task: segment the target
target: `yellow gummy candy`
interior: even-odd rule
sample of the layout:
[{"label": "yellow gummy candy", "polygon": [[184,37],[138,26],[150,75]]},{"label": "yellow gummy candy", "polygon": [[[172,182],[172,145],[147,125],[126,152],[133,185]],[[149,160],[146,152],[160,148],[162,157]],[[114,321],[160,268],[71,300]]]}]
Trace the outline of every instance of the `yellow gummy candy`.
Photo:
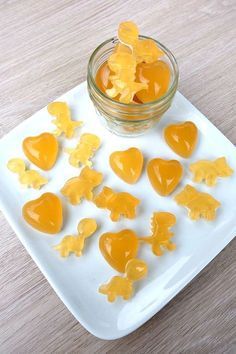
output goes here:
[{"label": "yellow gummy candy", "polygon": [[112,81],[113,86],[111,89],[107,89],[106,92],[109,97],[113,98],[117,96],[118,95],[120,95],[119,101],[123,103],[130,103],[133,99],[135,94],[140,91],[147,88],[147,84],[143,83],[138,83],[130,81],[131,82],[126,82],[119,80],[114,80],[116,81]]},{"label": "yellow gummy candy", "polygon": [[130,194],[125,192],[121,192],[117,193],[108,187],[104,187],[102,191],[94,198],[95,205],[99,208],[108,209],[110,212],[110,217],[112,221],[118,221],[121,216],[131,219],[135,218],[136,215],[135,210],[140,201],[136,198]]},{"label": "yellow gummy candy", "polygon": [[[148,98],[147,102],[158,98],[158,92],[161,97],[161,89],[163,89],[162,81],[158,77],[152,75],[160,72],[161,65],[152,67],[145,67],[145,71],[137,65],[147,64],[153,64],[157,63],[158,59],[164,56],[164,52],[160,49],[154,40],[146,38],[139,39],[139,30],[135,23],[129,21],[120,23],[118,30],[118,38],[120,42],[116,45],[113,52],[110,56],[107,61],[108,68],[105,68],[106,63],[102,65],[97,74],[99,86],[109,97],[126,104],[133,103],[144,103],[145,101],[138,97],[138,93],[140,93],[141,97]],[[162,66],[162,76],[165,74],[167,78],[167,84],[169,84],[168,77],[169,77],[168,66],[164,74]],[[155,93],[154,98],[149,93]],[[146,93],[147,92],[150,87],[150,92]],[[164,91],[168,90],[167,86]],[[146,75],[142,75],[143,71]],[[139,69],[137,73],[137,68]]]},{"label": "yellow gummy candy", "polygon": [[81,171],[79,176],[71,178],[66,182],[61,190],[61,192],[68,200],[72,205],[76,205],[80,203],[82,198],[84,198],[88,200],[92,200],[93,198],[93,189],[99,185],[100,185],[103,179],[103,177],[102,173],[100,173],[86,166]]},{"label": "yellow gummy candy", "polygon": [[[136,60],[134,56],[130,53],[122,52],[118,52],[113,54],[108,58],[108,65],[111,71],[115,73],[120,76],[124,72],[128,75],[130,71],[133,75],[135,74],[136,66]],[[121,76],[121,79],[126,79],[126,77],[122,78]]]},{"label": "yellow gummy candy", "polygon": [[132,51],[129,46],[126,45],[121,43],[120,43],[116,44],[116,45],[114,49],[114,53],[127,53],[132,54]]},{"label": "yellow gummy candy", "polygon": [[119,101],[123,103],[130,103],[133,99],[134,95],[139,91],[146,89],[148,87],[147,83],[141,83],[135,82],[136,60],[133,54],[121,51],[123,52],[116,52],[110,56],[108,60],[108,64],[109,68],[114,74],[109,76],[109,79],[112,85],[112,88],[106,89],[106,93],[109,97],[114,98],[120,94]]},{"label": "yellow gummy candy", "polygon": [[138,27],[137,27],[135,23],[131,21],[126,21],[128,22],[124,22],[120,23],[118,30],[118,37],[120,41],[121,42],[132,47],[134,46],[138,39],[139,33]]},{"label": "yellow gummy candy", "polygon": [[71,116],[71,112],[69,106],[64,102],[54,102],[49,104],[47,108],[49,113],[57,118],[52,121],[52,122],[56,127],[57,128],[54,133],[57,136],[59,136],[64,133],[67,138],[71,138],[74,136],[76,128],[81,126],[82,125],[82,121],[72,121]]},{"label": "yellow gummy candy", "polygon": [[154,212],[153,215],[151,219],[151,232],[152,232],[151,236],[145,237],[140,237],[139,240],[146,243],[151,244],[152,248],[152,252],[157,256],[161,256],[163,253],[163,249],[166,249],[170,251],[175,249],[176,245],[170,241],[174,234],[168,229],[175,225],[176,221],[176,217],[172,214],[167,212]]},{"label": "yellow gummy candy", "polygon": [[190,164],[189,170],[193,173],[193,181],[199,183],[203,181],[209,186],[213,186],[216,184],[218,176],[219,177],[228,177],[232,175],[233,171],[227,163],[225,157],[220,157],[213,161],[205,160],[200,160],[194,163]]},{"label": "yellow gummy candy", "polygon": [[189,217],[193,220],[197,220],[201,218],[211,221],[216,218],[216,209],[221,205],[220,202],[213,198],[210,194],[206,193],[200,192],[191,185],[186,185],[183,190],[179,193],[174,198],[178,205],[185,206],[189,211]]},{"label": "yellow gummy candy", "polygon": [[78,144],[74,149],[67,148],[65,151],[70,155],[69,159],[69,163],[74,167],[78,167],[82,164],[90,167],[92,166],[92,162],[90,160],[100,145],[100,141],[99,137],[93,134],[86,133],[82,135]]},{"label": "yellow gummy candy", "polygon": [[7,165],[8,169],[12,172],[18,174],[19,180],[20,183],[26,187],[31,187],[35,189],[39,189],[48,182],[48,180],[42,176],[41,177],[40,173],[35,170],[26,170],[26,166],[24,161],[19,158],[10,159]]},{"label": "yellow gummy candy", "polygon": [[124,276],[115,276],[106,284],[101,285],[99,289],[99,293],[106,295],[109,302],[114,302],[118,296],[122,297],[125,301],[131,298],[133,294],[133,284],[134,282],[142,279],[146,276],[148,271],[148,267],[144,260],[137,259],[132,259],[126,263],[125,274]]},{"label": "yellow gummy candy", "polygon": [[148,63],[152,63],[158,60],[158,59],[164,55],[164,53],[157,45],[154,40],[150,39],[141,39],[143,40],[138,40],[135,47],[134,48],[134,54],[136,57],[136,62],[139,63],[143,62]]},{"label": "yellow gummy candy", "polygon": [[83,218],[79,223],[77,229],[78,231],[78,235],[76,236],[69,235],[64,237],[60,243],[53,248],[59,251],[61,256],[64,257],[68,257],[69,253],[74,253],[77,257],[81,256],[85,245],[85,239],[88,238],[94,234],[97,228],[97,225],[96,220],[89,218]]}]

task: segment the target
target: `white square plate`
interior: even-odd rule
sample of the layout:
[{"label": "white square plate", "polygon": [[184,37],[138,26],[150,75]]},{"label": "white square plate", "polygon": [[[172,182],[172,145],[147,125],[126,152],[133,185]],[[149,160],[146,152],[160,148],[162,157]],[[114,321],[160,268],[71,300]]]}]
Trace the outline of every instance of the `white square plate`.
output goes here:
[{"label": "white square plate", "polygon": [[[202,114],[178,92],[172,106],[155,129],[143,136],[136,138],[124,138],[113,135],[101,125],[88,95],[85,82],[59,98],[71,106],[74,119],[83,120],[85,125],[79,132],[92,132],[101,137],[102,144],[94,159],[94,168],[104,173],[104,184],[110,186],[119,191],[127,191],[140,199],[141,203],[135,220],[126,220],[116,223],[110,221],[107,211],[96,208],[91,202],[83,201],[79,206],[72,206],[62,197],[65,215],[64,228],[59,234],[52,236],[37,232],[24,222],[21,215],[22,206],[27,201],[36,198],[47,190],[60,195],[60,189],[68,178],[78,174],[79,170],[68,165],[68,155],[62,152],[54,168],[50,171],[41,173],[49,178],[49,183],[39,191],[21,188],[16,176],[6,169],[8,159],[15,157],[24,157],[21,148],[22,141],[25,137],[35,135],[45,131],[51,131],[55,128],[51,123],[52,118],[44,108],[22,123],[0,140],[1,157],[0,162],[0,206],[10,224],[27,250],[58,295],[68,308],[83,326],[94,335],[103,339],[113,339],[121,337],[135,330],[155,314],[164,306],[187,284],[232,240],[236,232],[236,175],[219,181],[216,187],[210,189],[202,184],[197,186],[198,190],[210,192],[223,205],[218,209],[216,220],[212,222],[200,221],[194,222],[188,219],[186,210],[176,205],[172,196],[163,198],[157,195],[152,188],[144,171],[138,183],[131,186],[120,180],[109,167],[108,159],[111,152],[135,146],[142,149],[146,161],[155,157],[179,159],[185,168],[185,175],[177,192],[187,183],[191,183],[191,177],[187,169],[188,164],[199,159],[212,159],[222,156],[226,157],[231,167],[236,171],[236,149],[228,139]],[[106,297],[98,293],[97,289],[101,283],[107,282],[112,276],[118,274],[104,260],[98,249],[98,239],[100,234],[110,231],[116,232],[124,228],[130,228],[136,231],[138,235],[147,235],[150,229],[150,217],[154,211],[170,211],[176,215],[177,223],[174,229],[175,235],[173,239],[177,246],[176,252],[167,252],[161,257],[155,257],[147,244],[140,248],[139,257],[146,260],[149,266],[149,273],[146,279],[135,283],[136,294],[129,302],[119,299],[113,304],[107,302]],[[161,137],[163,127],[172,122],[190,120],[196,124],[199,130],[199,142],[195,154],[188,160],[181,159],[169,148]],[[65,234],[75,234],[78,221],[84,217],[95,217],[100,225],[98,232],[87,241],[85,253],[80,259],[73,256],[63,260],[52,247],[59,242]],[[61,147],[75,145],[77,139],[70,140],[60,139]]]}]

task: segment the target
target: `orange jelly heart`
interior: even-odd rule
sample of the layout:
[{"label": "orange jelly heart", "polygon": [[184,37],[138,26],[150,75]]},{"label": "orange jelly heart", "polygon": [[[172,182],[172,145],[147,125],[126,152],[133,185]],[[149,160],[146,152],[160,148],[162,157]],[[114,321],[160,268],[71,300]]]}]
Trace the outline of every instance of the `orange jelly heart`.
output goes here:
[{"label": "orange jelly heart", "polygon": [[133,147],[123,151],[119,151],[113,152],[110,156],[109,162],[112,169],[116,174],[119,177],[126,182],[130,184],[132,184],[136,183],[140,176],[142,171],[143,163],[143,157],[142,152],[138,149]]},{"label": "orange jelly heart", "polygon": [[189,121],[185,121],[187,122],[176,124],[172,124],[166,127],[164,131],[164,136],[167,143],[173,151],[182,157],[187,158],[191,156],[195,149],[197,144],[198,136],[198,130],[196,126],[193,122]]},{"label": "orange jelly heart", "polygon": [[49,133],[43,133],[37,136],[29,137],[25,138],[22,145],[24,153],[29,160],[34,164],[40,168],[44,170],[50,170],[54,165],[57,159],[58,153],[58,144],[57,140],[53,134]]},{"label": "orange jelly heart", "polygon": [[138,250],[138,239],[136,234],[132,230],[126,229],[116,233],[105,233],[100,237],[99,242],[99,247],[101,252],[103,256],[109,264],[112,267],[118,271],[124,273],[127,262],[132,259],[136,257]]},{"label": "orange jelly heart", "polygon": [[136,72],[136,76],[137,82],[143,83],[147,83],[149,87],[145,90],[142,90],[136,93],[137,98],[143,103],[150,102],[156,100],[162,96],[166,93],[169,87],[171,75],[169,65],[159,59],[158,61],[151,63],[141,63],[137,65]]},{"label": "orange jelly heart", "polygon": [[173,192],[178,185],[182,178],[183,170],[182,166],[179,161],[175,160],[165,160],[158,158],[150,160],[147,166],[147,173],[150,181],[155,191],[162,196],[166,196]]},{"label": "orange jelly heart", "polygon": [[63,214],[62,205],[60,200],[55,194],[47,192],[41,195],[38,199],[32,200],[28,202],[23,206],[22,213],[24,220],[34,228],[42,232],[50,234],[54,234],[59,233],[61,229],[63,224]]}]

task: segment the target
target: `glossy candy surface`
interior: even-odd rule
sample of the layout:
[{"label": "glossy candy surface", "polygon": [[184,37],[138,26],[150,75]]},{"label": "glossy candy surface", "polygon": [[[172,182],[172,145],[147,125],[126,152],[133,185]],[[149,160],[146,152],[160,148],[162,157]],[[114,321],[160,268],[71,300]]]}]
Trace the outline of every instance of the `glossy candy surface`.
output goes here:
[{"label": "glossy candy surface", "polygon": [[35,170],[26,169],[26,167],[25,163],[22,159],[18,158],[14,158],[14,159],[9,160],[7,166],[10,171],[14,173],[18,174],[18,178],[20,183],[24,186],[29,188],[30,187],[31,187],[35,189],[39,189],[48,182],[48,180],[42,176],[41,176],[39,172]]},{"label": "glossy candy surface", "polygon": [[55,194],[47,192],[41,195],[38,199],[32,200],[28,202],[23,206],[22,213],[24,220],[34,228],[42,232],[50,234],[54,234],[59,233],[63,225],[63,214],[62,205],[60,200]]},{"label": "glossy candy surface", "polygon": [[53,134],[49,133],[43,133],[37,136],[29,137],[24,139],[22,146],[24,153],[29,160],[34,164],[40,168],[44,170],[50,170],[54,165],[57,159],[58,153],[58,144],[57,140]]},{"label": "glossy candy surface", "polygon": [[197,220],[203,218],[210,222],[216,218],[216,210],[221,206],[220,202],[207,193],[200,192],[191,185],[186,185],[182,191],[176,195],[174,199],[177,203],[179,205],[186,207],[189,211],[188,216],[193,220]]},{"label": "glossy candy surface", "polygon": [[180,156],[186,158],[190,157],[193,153],[196,147],[198,138],[198,130],[196,126],[193,122],[187,121],[186,122],[177,124],[172,124],[168,126],[164,129],[164,136],[167,143],[174,152]]},{"label": "glossy candy surface", "polygon": [[70,155],[69,158],[69,162],[72,166],[76,167],[80,167],[80,165],[85,165],[91,167],[92,165],[91,159],[100,145],[100,141],[99,137],[93,134],[89,133],[85,133],[81,135],[80,140],[76,147],[74,148],[66,148],[65,151]]},{"label": "glossy candy surface", "polygon": [[58,101],[59,102],[54,102],[50,103],[47,107],[48,111],[51,115],[55,117],[55,119],[51,121],[56,127],[54,134],[57,136],[64,134],[66,138],[70,138],[74,137],[76,129],[82,125],[82,121],[73,121],[71,118],[71,112],[69,107],[66,102],[62,102]]},{"label": "glossy candy surface", "polygon": [[119,177],[126,182],[130,184],[133,184],[137,182],[141,174],[143,166],[143,157],[142,152],[138,149],[133,147],[123,151],[116,151],[111,154],[109,159],[110,165],[112,169],[118,177]]},{"label": "glossy candy surface", "polygon": [[145,90],[142,90],[136,93],[137,98],[143,103],[151,102],[158,99],[165,94],[168,90],[170,82],[171,75],[169,67],[165,62],[159,60],[152,63],[142,63],[138,64],[136,70],[136,78],[137,82],[147,83],[149,87]]},{"label": "glossy candy surface", "polygon": [[73,177],[71,178],[67,181],[66,182],[61,190],[61,192],[68,200],[72,205],[76,205],[80,203],[83,198],[88,200],[92,200],[93,198],[93,189],[99,185],[100,185],[103,179],[103,177],[102,173],[96,171],[86,166],[81,171],[79,176]]},{"label": "glossy candy surface", "polygon": [[148,177],[155,191],[162,196],[166,196],[172,193],[181,181],[183,174],[183,170],[182,166],[179,161],[175,160],[166,160],[157,158],[149,161],[147,167],[147,171]]},{"label": "glossy candy surface", "polygon": [[136,234],[132,230],[126,229],[116,233],[110,233],[112,232],[105,233],[100,237],[99,242],[99,247],[102,254],[110,266],[120,272],[125,272],[126,265],[129,260],[136,257],[138,250],[138,239]]},{"label": "glossy candy surface", "polygon": [[171,239],[174,234],[169,229],[176,224],[176,218],[173,214],[166,212],[156,212],[152,214],[151,223],[151,235],[147,237],[139,237],[139,240],[145,243],[150,244],[152,248],[152,252],[157,256],[161,256],[163,254],[163,250],[166,249],[170,251],[174,250],[176,247],[174,243],[172,243]]},{"label": "glossy candy surface", "polygon": [[233,173],[233,171],[228,164],[225,157],[221,157],[212,161],[208,160],[200,160],[191,164],[190,164],[189,168],[190,170],[193,174],[193,181],[197,183],[204,182],[208,186],[215,186],[219,177],[224,178],[231,176]]},{"label": "glossy candy surface", "polygon": [[163,61],[158,60],[164,56],[164,52],[157,46],[156,42],[151,39],[139,39],[139,32],[138,27],[131,21],[127,22],[123,22],[119,25],[118,34],[119,42],[115,47],[113,52],[109,57],[107,61],[101,65],[96,74],[96,82],[98,87],[111,98],[126,104],[131,103],[143,103],[150,102],[160,97],[168,91],[170,80],[170,71],[169,66]]},{"label": "glossy candy surface", "polygon": [[110,212],[110,217],[112,221],[118,221],[122,215],[124,218],[134,219],[136,215],[136,209],[137,205],[141,202],[136,198],[130,194],[126,192],[115,192],[110,188],[105,186],[99,194],[95,196],[94,201],[95,205],[99,208],[108,209]]},{"label": "glossy candy surface", "polygon": [[148,271],[148,267],[145,261],[138,259],[132,259],[127,262],[125,269],[125,276],[115,276],[106,284],[101,285],[99,288],[99,293],[106,295],[109,302],[115,301],[118,296],[122,297],[125,301],[131,298],[133,294],[133,282],[140,280],[146,276]]},{"label": "glossy candy surface", "polygon": [[59,251],[61,256],[64,257],[68,257],[70,253],[74,253],[77,257],[81,256],[85,245],[85,239],[86,239],[92,236],[95,232],[97,228],[97,224],[95,219],[87,218],[83,218],[79,223],[77,228],[78,232],[78,236],[69,235],[65,236],[58,245],[57,245],[53,248]]}]

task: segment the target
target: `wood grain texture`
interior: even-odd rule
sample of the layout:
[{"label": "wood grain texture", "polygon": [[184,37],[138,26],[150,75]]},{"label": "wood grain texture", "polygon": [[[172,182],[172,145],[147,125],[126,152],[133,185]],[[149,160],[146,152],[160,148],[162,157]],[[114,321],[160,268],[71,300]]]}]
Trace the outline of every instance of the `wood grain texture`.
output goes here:
[{"label": "wood grain texture", "polygon": [[[0,0],[0,136],[4,134],[52,100],[86,79],[87,61],[93,49],[103,40],[114,35],[119,22],[131,18],[140,26],[142,34],[146,34],[157,38],[174,52],[178,60],[181,74],[180,91],[210,119],[232,142],[236,144],[236,116],[235,112],[236,90],[236,33],[235,29],[236,17],[236,0],[146,0],[120,1],[100,0],[46,0],[34,1]],[[204,269],[198,277],[161,311],[137,331],[122,339],[114,341],[105,341],[97,339],[84,330],[60,301],[22,246],[1,213],[0,224],[1,239],[0,256],[1,268],[0,277],[0,353],[40,353],[44,352],[75,353],[230,353],[236,352],[235,335],[235,259],[236,241],[232,242],[221,254]]]}]

